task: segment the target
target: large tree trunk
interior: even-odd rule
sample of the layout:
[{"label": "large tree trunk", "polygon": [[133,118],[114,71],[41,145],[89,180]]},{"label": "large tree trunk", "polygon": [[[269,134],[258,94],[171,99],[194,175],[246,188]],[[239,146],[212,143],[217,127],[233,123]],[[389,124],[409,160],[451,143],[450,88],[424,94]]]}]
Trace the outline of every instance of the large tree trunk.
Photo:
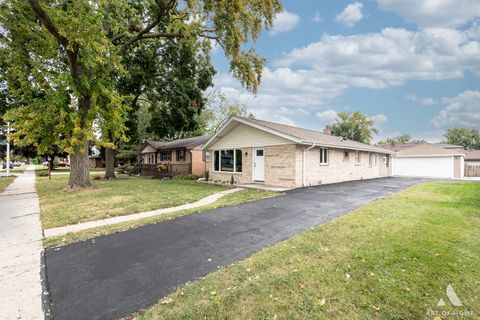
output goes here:
[{"label": "large tree trunk", "polygon": [[[85,188],[91,187],[91,184],[89,176],[89,167],[88,142],[86,141],[83,147],[73,153],[70,154],[70,175],[68,187],[72,189]],[[85,97],[79,98],[79,102],[80,124],[81,128],[85,128],[86,126],[87,113],[91,105],[91,100],[89,95]]]},{"label": "large tree trunk", "polygon": [[105,151],[105,156],[106,168],[105,175],[104,179],[114,179],[116,178],[115,173],[115,150],[110,148],[106,148]]},{"label": "large tree trunk", "polygon": [[88,147],[87,149],[75,152],[70,155],[70,176],[69,183],[68,187],[72,189],[85,188],[91,187],[91,183],[89,178],[89,174],[88,159],[89,161],[88,152]]}]

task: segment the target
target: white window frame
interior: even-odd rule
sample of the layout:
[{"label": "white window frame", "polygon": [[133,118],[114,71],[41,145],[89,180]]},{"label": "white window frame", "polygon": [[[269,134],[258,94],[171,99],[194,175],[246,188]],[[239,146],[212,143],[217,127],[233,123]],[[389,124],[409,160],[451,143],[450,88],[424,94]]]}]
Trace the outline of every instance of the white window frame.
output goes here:
[{"label": "white window frame", "polygon": [[373,153],[370,152],[369,155],[369,167],[373,167]]},{"label": "white window frame", "polygon": [[147,164],[156,164],[156,153],[148,153],[147,156]]},{"label": "white window frame", "polygon": [[[242,174],[243,172],[243,163],[244,159],[243,158],[242,149],[216,149],[217,150],[213,150],[213,154],[212,169],[213,172],[221,173],[236,174]],[[222,151],[230,151],[228,150],[232,150],[234,159],[233,162],[233,171],[222,171],[221,161],[221,157]],[[236,154],[239,150],[242,155],[242,171],[237,171],[237,165],[236,161],[237,159]],[[215,153],[218,151],[219,156],[218,161],[219,170],[215,170]]]},{"label": "white window frame", "polygon": [[[329,163],[329,149],[327,148],[320,148],[320,165],[328,165]],[[326,162],[325,160],[326,158]]]},{"label": "white window frame", "polygon": [[356,152],[355,161],[355,165],[360,166],[361,164],[361,152],[359,151]]}]

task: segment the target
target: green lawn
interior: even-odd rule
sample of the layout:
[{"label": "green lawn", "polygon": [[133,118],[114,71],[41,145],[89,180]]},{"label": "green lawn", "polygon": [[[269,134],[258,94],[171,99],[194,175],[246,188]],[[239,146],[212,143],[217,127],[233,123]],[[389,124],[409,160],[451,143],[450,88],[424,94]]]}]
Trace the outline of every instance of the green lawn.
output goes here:
[{"label": "green lawn", "polygon": [[7,186],[11,184],[14,181],[15,177],[13,176],[5,177],[1,176],[3,177],[0,177],[0,192],[3,192]]},{"label": "green lawn", "polygon": [[198,208],[173,212],[168,214],[164,214],[153,217],[101,227],[90,229],[74,233],[70,233],[63,235],[45,238],[43,242],[45,248],[61,246],[71,243],[90,239],[102,235],[110,234],[127,230],[132,228],[136,228],[142,226],[180,217],[185,215],[197,213],[221,207],[237,205],[243,203],[268,197],[277,196],[281,193],[264,190],[246,189],[241,191],[226,195],[214,203]]},{"label": "green lawn", "polygon": [[[265,249],[243,261],[224,268],[200,280],[184,286],[147,310],[137,315],[136,319],[360,319],[433,319],[428,310],[452,312],[473,312],[473,316],[464,316],[460,319],[479,319],[480,312],[480,183],[429,183],[412,187],[396,195],[369,204],[329,223],[315,228],[276,245]],[[464,307],[453,307],[444,293],[448,284],[452,284]],[[446,307],[436,307],[440,297],[446,301]]]},{"label": "green lawn", "polygon": [[136,177],[123,177],[116,180],[93,180],[93,188],[85,190],[69,191],[63,190],[68,180],[68,175],[56,175],[50,180],[46,177],[37,177],[37,190],[40,198],[41,220],[44,229],[76,223],[141,212],[154,209],[170,207],[193,202],[211,194],[225,189],[218,186],[199,184],[193,181],[167,180],[152,179]]}]

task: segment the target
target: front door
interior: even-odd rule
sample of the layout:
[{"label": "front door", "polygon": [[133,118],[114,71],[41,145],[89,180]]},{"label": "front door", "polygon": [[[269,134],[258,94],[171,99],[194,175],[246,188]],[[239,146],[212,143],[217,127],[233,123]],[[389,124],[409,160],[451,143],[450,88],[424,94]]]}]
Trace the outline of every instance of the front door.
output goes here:
[{"label": "front door", "polygon": [[253,166],[254,164],[254,180],[257,181],[264,181],[264,149],[255,149],[254,154],[254,161]]}]

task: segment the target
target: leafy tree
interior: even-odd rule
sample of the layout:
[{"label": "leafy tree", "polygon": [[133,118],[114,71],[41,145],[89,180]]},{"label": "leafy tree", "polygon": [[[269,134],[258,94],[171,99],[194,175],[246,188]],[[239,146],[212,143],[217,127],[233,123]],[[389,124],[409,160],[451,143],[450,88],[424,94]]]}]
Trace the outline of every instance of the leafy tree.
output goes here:
[{"label": "leafy tree", "polygon": [[248,111],[247,106],[236,101],[229,101],[223,92],[219,91],[213,91],[207,98],[206,106],[202,113],[196,117],[196,121],[198,124],[198,129],[192,132],[190,132],[186,135],[195,136],[210,133],[208,134],[213,134],[228,117],[233,116],[237,116],[250,118],[254,118],[254,115]]},{"label": "leafy tree", "polygon": [[[250,41],[257,39],[263,27],[270,27],[276,14],[282,9],[279,0],[235,0],[229,1],[195,0],[182,1],[168,0],[119,0],[111,1],[67,0],[51,1],[29,0],[5,0],[0,5],[0,23],[5,30],[0,38],[0,58],[6,61],[6,82],[15,105],[8,115],[18,129],[15,136],[17,140],[44,140],[44,134],[49,129],[48,138],[62,149],[70,153],[71,167],[69,188],[90,187],[88,168],[88,149],[89,141],[108,148],[113,148],[115,142],[126,138],[125,134],[129,108],[128,100],[132,98],[118,90],[117,79],[127,72],[122,59],[138,46],[160,39],[160,43],[166,45],[173,41],[187,45],[193,43],[215,41],[221,46],[230,63],[231,72],[247,89],[256,92],[260,81],[265,60],[248,47]],[[205,56],[209,55],[209,46],[205,46]],[[42,92],[40,100],[34,92]],[[103,132],[99,138],[95,132]]]},{"label": "leafy tree", "polygon": [[480,131],[476,129],[460,128],[452,128],[448,129],[444,136],[446,138],[445,143],[463,146],[467,150],[480,149]]},{"label": "leafy tree", "polygon": [[383,140],[379,141],[378,144],[400,144],[407,143],[412,141],[411,136],[408,134],[402,134],[404,135],[397,136]]},{"label": "leafy tree", "polygon": [[374,134],[378,134],[378,130],[375,126],[375,121],[368,118],[368,116],[358,111],[354,112],[344,113],[337,113],[338,117],[335,123],[327,127],[330,128],[333,135],[340,136],[347,139],[353,140],[358,142],[370,144]]}]

